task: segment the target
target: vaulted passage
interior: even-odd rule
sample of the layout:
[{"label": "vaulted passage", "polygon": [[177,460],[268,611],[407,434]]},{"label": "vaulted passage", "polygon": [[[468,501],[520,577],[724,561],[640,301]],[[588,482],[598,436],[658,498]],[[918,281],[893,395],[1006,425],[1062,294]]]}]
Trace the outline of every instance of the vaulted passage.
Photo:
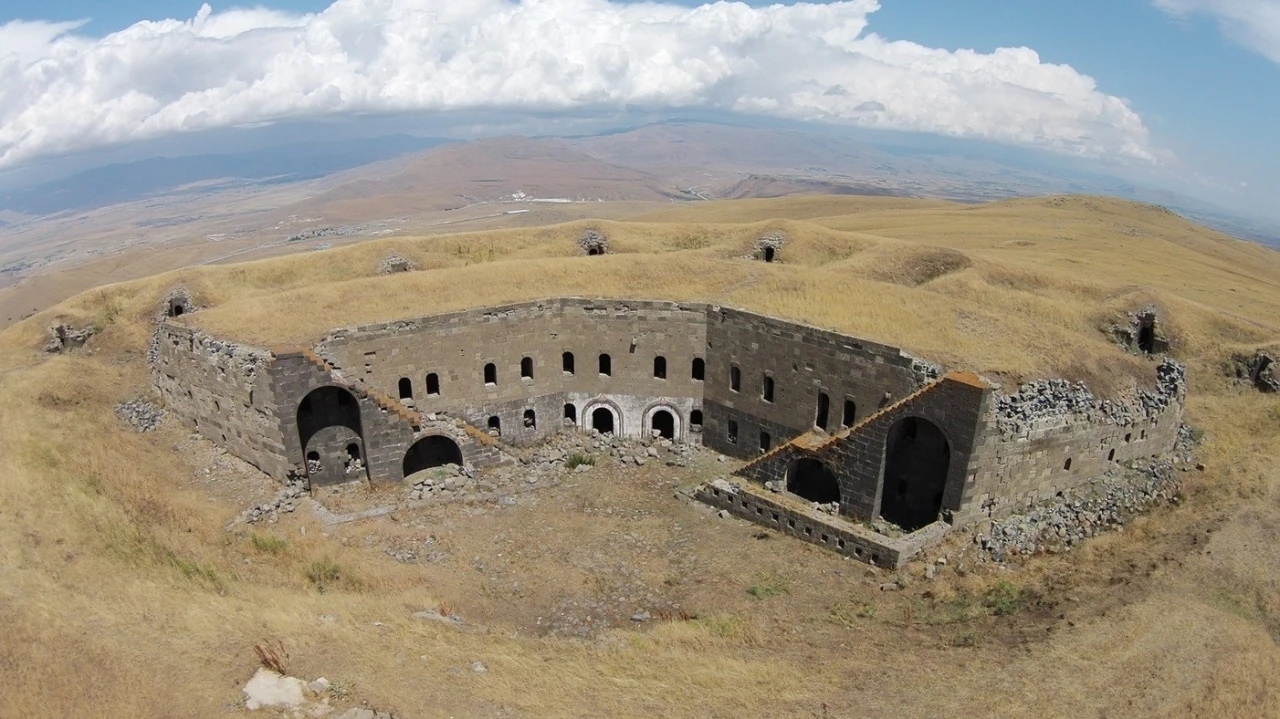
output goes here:
[{"label": "vaulted passage", "polygon": [[592,428],[604,434],[607,433],[612,434],[615,430],[613,413],[607,408],[601,407],[594,410],[591,416]]},{"label": "vaulted passage", "polygon": [[458,465],[464,464],[461,450],[458,444],[450,438],[438,435],[425,437],[417,441],[407,452],[403,461],[403,472],[405,477],[430,468],[451,464]]},{"label": "vaulted passage", "polygon": [[938,520],[950,462],[950,449],[946,438],[938,427],[928,420],[907,416],[895,423],[890,429],[887,442],[881,514],[883,518],[910,532]]},{"label": "vaulted passage", "polygon": [[824,504],[841,501],[839,482],[832,471],[819,460],[811,458],[801,458],[791,463],[786,476],[786,487],[788,491],[810,501]]},{"label": "vaulted passage", "polygon": [[656,410],[652,416],[651,423],[652,430],[658,432],[661,437],[667,439],[675,439],[675,419],[671,412],[667,410]]},{"label": "vaulted passage", "polygon": [[316,389],[306,395],[300,403],[296,414],[299,436],[299,445],[306,459],[307,475],[313,485],[333,484],[363,479],[368,476],[362,463],[354,462],[349,448],[355,446],[355,460],[362,455],[363,438],[359,405],[354,395],[342,387],[330,386]]}]

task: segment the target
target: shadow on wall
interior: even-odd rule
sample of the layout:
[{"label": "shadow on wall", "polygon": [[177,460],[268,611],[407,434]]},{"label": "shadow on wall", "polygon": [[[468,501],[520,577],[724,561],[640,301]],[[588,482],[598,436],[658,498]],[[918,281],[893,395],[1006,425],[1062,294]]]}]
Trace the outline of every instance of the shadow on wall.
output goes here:
[{"label": "shadow on wall", "polygon": [[438,435],[432,435],[420,439],[412,445],[406,453],[402,466],[403,473],[406,478],[418,472],[445,465],[463,465],[463,456],[460,446],[453,440],[447,437]]},{"label": "shadow on wall", "polygon": [[938,520],[950,462],[950,448],[945,436],[937,426],[926,419],[915,417],[903,417],[890,428],[887,442],[881,510],[881,517],[907,531],[912,531]]},{"label": "shadow on wall", "polygon": [[326,386],[314,390],[307,394],[299,404],[297,419],[300,443],[306,459],[306,473],[312,485],[336,484],[359,479],[367,479],[367,470],[363,461],[364,453],[362,428],[358,401],[348,390],[334,386]]},{"label": "shadow on wall", "polygon": [[833,472],[822,462],[813,458],[801,458],[792,462],[786,473],[786,490],[809,501],[824,504],[841,501],[841,494],[838,480]]}]

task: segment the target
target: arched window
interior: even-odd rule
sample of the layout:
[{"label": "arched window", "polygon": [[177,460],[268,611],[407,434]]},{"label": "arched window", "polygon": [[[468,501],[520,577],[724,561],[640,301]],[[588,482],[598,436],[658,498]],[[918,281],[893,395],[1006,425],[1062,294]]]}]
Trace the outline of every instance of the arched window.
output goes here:
[{"label": "arched window", "polygon": [[426,381],[426,390],[428,395],[438,396],[440,393],[440,384],[438,375],[435,373],[427,374]]},{"label": "arched window", "polygon": [[692,379],[696,381],[703,381],[705,376],[705,361],[701,358],[694,358],[692,361]]},{"label": "arched window", "polygon": [[571,403],[566,403],[564,406],[564,418],[567,423],[577,424],[577,413],[576,406]]},{"label": "arched window", "polygon": [[488,418],[487,427],[491,435],[497,436],[501,434],[501,422],[499,416],[492,416]]},{"label": "arched window", "polygon": [[761,452],[768,452],[771,447],[771,437],[769,433],[761,430],[759,437],[759,448]]},{"label": "arched window", "polygon": [[659,356],[654,357],[653,370],[653,377],[659,379],[666,379],[666,361],[665,357]]},{"label": "arched window", "polygon": [[732,419],[727,422],[727,432],[726,436],[729,443],[737,445],[738,439],[738,423]]},{"label": "arched window", "polygon": [[607,354],[599,354],[599,374],[603,376],[611,376],[611,357]]},{"label": "arched window", "polygon": [[567,351],[562,354],[562,371],[567,374],[571,375],[575,373],[574,360],[574,356],[572,352],[567,352]]},{"label": "arched window", "polygon": [[842,426],[847,427],[853,426],[855,423],[856,408],[853,400],[846,398],[844,402],[842,418]]},{"label": "arched window", "polygon": [[736,365],[732,365],[730,372],[730,387],[731,391],[736,392],[740,391],[741,383],[741,371]]},{"label": "arched window", "polygon": [[486,385],[496,385],[497,380],[496,369],[496,365],[492,363],[487,363],[484,368],[484,381]]},{"label": "arched window", "polygon": [[762,385],[762,399],[766,402],[774,402],[774,379],[769,375],[767,374],[763,376]]},{"label": "arched window", "polygon": [[521,361],[521,375],[522,379],[533,379],[534,374],[533,373],[534,365],[532,357],[524,357]]},{"label": "arched window", "polygon": [[523,414],[523,421],[525,429],[536,430],[536,414],[534,409],[526,409]]},{"label": "arched window", "polygon": [[817,409],[815,421],[815,426],[824,430],[828,429],[830,399],[826,393],[818,393]]},{"label": "arched window", "polygon": [[689,418],[690,428],[696,431],[700,431],[703,423],[703,414],[702,410],[697,410],[695,409],[690,412]]},{"label": "arched window", "polygon": [[410,378],[401,378],[399,381],[399,395],[400,399],[412,399],[413,396],[412,391],[412,384]]}]

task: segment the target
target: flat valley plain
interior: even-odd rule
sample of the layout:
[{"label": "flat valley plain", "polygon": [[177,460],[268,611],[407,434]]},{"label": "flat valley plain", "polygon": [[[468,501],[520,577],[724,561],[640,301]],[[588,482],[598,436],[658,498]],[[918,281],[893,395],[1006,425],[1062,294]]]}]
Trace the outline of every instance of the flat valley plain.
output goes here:
[{"label": "flat valley plain", "polygon": [[[339,682],[337,708],[367,704],[406,717],[679,716],[702,717],[1009,716],[1280,716],[1280,399],[1233,380],[1229,356],[1280,347],[1280,254],[1202,228],[1160,208],[1094,197],[1048,197],[969,205],[912,199],[808,196],[641,208],[619,217],[470,233],[389,238],[247,263],[205,265],[87,290],[0,332],[0,677],[7,689],[3,716],[233,716],[243,712],[241,688],[258,667],[255,643],[283,645],[290,674]],[[1197,455],[1205,470],[1184,472],[1180,498],[1068,553],[1021,557],[1004,566],[979,561],[969,533],[958,533],[896,574],[868,567],[675,498],[674,491],[735,467],[701,452],[686,470],[656,462],[626,470],[603,459],[586,473],[511,478],[512,500],[442,504],[330,527],[304,509],[252,527],[235,522],[241,511],[274,495],[272,482],[169,421],[142,435],[114,415],[117,403],[148,392],[146,349],[160,302],[178,284],[193,291],[199,310],[183,319],[195,327],[263,346],[315,340],[334,327],[556,295],[712,301],[832,328],[987,376],[1010,390],[1021,380],[1063,376],[1108,394],[1153,381],[1154,361],[1124,353],[1103,331],[1123,313],[1155,304],[1190,379],[1187,420],[1204,436]],[[41,352],[47,327],[56,320],[99,329],[86,347],[60,356]],[[400,502],[404,492],[391,487],[327,500],[337,509]],[[750,259],[755,239],[774,231],[788,239],[775,264]],[[575,241],[588,228],[609,236],[613,254],[582,258]],[[412,259],[419,270],[381,277],[375,268],[392,253]],[[423,620],[421,612],[456,616],[460,623]]]}]

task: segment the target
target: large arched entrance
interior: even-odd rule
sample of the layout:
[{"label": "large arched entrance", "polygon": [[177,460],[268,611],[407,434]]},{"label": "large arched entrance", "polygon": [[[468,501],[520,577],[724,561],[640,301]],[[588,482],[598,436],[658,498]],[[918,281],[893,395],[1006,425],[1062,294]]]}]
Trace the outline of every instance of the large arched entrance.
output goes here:
[{"label": "large arched entrance", "polygon": [[403,473],[405,477],[424,470],[449,464],[458,465],[463,465],[463,457],[460,446],[453,440],[448,437],[437,435],[424,437],[413,444],[406,453],[403,462]]},{"label": "large arched entrance", "polygon": [[593,429],[603,434],[611,434],[615,432],[615,424],[613,411],[606,407],[598,407],[591,412],[591,421]]},{"label": "large arched entrance", "polygon": [[887,441],[881,510],[882,517],[909,532],[938,520],[949,468],[950,456],[949,444],[940,429],[930,421],[916,417],[906,417],[898,421],[890,428]]},{"label": "large arched entrance", "polygon": [[841,501],[840,485],[833,472],[819,460],[812,458],[801,458],[792,462],[788,469],[786,477],[786,490],[809,501],[825,504]]},{"label": "large arched entrance", "polygon": [[304,456],[307,475],[312,485],[334,484],[367,478],[360,412],[356,397],[347,389],[335,386],[326,386],[314,390],[307,394],[300,403],[296,414],[300,447]]},{"label": "large arched entrance", "polygon": [[670,410],[661,408],[652,411],[650,418],[650,428],[651,432],[662,438],[672,440],[676,439],[677,423],[676,418]]}]

